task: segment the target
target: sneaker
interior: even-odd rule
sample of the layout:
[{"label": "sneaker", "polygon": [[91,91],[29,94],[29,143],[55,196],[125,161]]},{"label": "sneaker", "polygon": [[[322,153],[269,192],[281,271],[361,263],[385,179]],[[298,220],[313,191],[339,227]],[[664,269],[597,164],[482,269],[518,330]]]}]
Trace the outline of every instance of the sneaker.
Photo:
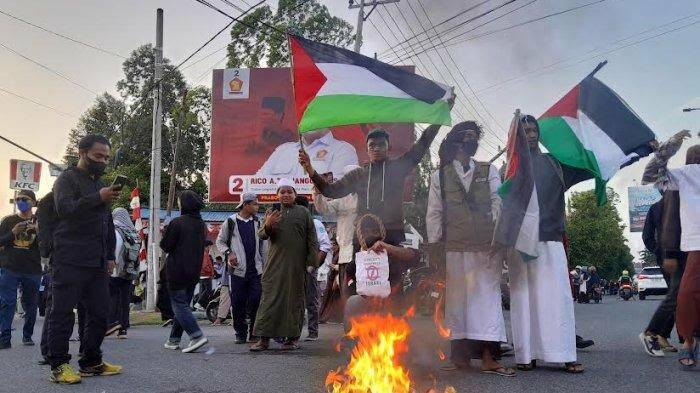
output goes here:
[{"label": "sneaker", "polygon": [[315,334],[310,334],[303,340],[306,341],[317,341],[318,339],[318,335],[317,333]]},{"label": "sneaker", "polygon": [[644,333],[640,333],[639,337],[645,351],[649,356],[656,357],[664,357],[664,352],[662,351],[658,341],[657,336],[653,335],[648,335]]},{"label": "sneaker", "polygon": [[35,345],[34,341],[30,338],[25,338],[22,340],[22,344],[25,346],[33,346]]},{"label": "sneaker", "polygon": [[595,344],[593,340],[586,340],[582,338],[583,337],[577,335],[576,338],[576,348],[578,349],[582,349],[587,348],[594,345]]},{"label": "sneaker", "polygon": [[127,339],[127,331],[122,329],[120,329],[116,337],[118,339]]},{"label": "sneaker", "polygon": [[51,373],[50,380],[55,383],[62,384],[76,384],[81,382],[81,375],[75,372],[69,364],[65,363],[53,369],[52,368]]},{"label": "sneaker", "polygon": [[121,324],[115,322],[109,325],[107,330],[105,333],[105,337],[107,337],[113,334],[121,329]]},{"label": "sneaker", "polygon": [[103,361],[102,363],[96,366],[86,367],[80,367],[80,374],[82,377],[103,376],[109,376],[119,374],[121,374],[123,367],[118,365],[114,365]]},{"label": "sneaker", "polygon": [[3,349],[7,349],[11,348],[11,342],[9,341],[1,341],[0,344],[0,350]]},{"label": "sneaker", "polygon": [[236,336],[234,343],[237,344],[246,344],[247,342],[246,338],[244,337]]},{"label": "sneaker", "polygon": [[37,365],[48,365],[49,363],[48,359],[44,357],[41,357],[43,358],[38,361],[37,360]]},{"label": "sneaker", "polygon": [[164,348],[167,349],[174,350],[178,350],[180,349],[179,342],[170,341],[170,340],[164,344]]},{"label": "sneaker", "polygon": [[203,346],[208,343],[208,339],[204,336],[199,337],[199,338],[191,340],[188,346],[181,351],[184,353],[190,353],[195,351]]},{"label": "sneaker", "polygon": [[666,338],[661,336],[657,336],[660,348],[665,352],[678,352],[678,349],[669,342]]}]

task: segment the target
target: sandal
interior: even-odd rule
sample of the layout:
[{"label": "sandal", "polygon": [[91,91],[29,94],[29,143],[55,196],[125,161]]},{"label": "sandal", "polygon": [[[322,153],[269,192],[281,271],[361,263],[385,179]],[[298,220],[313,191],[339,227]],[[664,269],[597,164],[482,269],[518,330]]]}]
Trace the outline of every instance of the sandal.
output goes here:
[{"label": "sandal", "polygon": [[584,371],[583,365],[579,363],[575,362],[569,362],[565,363],[565,371],[568,373],[576,374],[583,373]]},{"label": "sandal", "polygon": [[[687,348],[683,347],[679,352],[679,362],[683,370],[689,370],[695,367],[697,363],[697,357],[700,350],[700,342],[696,339],[695,345],[691,348]],[[682,362],[685,360],[689,360],[693,363],[686,364]]]},{"label": "sandal", "polygon": [[487,374],[493,374],[505,377],[514,377],[515,375],[515,370],[502,366],[498,366],[498,367],[491,369],[482,369],[481,372]]},{"label": "sandal", "polygon": [[284,343],[281,347],[280,349],[286,351],[292,350],[296,350],[300,349],[300,346],[295,343],[290,341],[291,342]]},{"label": "sandal", "polygon": [[536,367],[536,360],[532,360],[532,362],[527,364],[517,364],[516,368],[520,371],[531,371],[535,369]]},{"label": "sandal", "polygon": [[261,340],[252,345],[249,349],[252,352],[259,352],[264,351],[269,349],[269,343],[265,344],[263,344],[262,340]]}]

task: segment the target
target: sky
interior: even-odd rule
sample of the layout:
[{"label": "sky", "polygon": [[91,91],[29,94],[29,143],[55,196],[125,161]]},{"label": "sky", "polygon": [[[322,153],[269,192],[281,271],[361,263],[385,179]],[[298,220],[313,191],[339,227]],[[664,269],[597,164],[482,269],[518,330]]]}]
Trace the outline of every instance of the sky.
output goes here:
[{"label": "sky", "polygon": [[[474,118],[485,124],[487,130],[478,159],[489,159],[496,147],[504,145],[507,125],[517,107],[526,113],[541,114],[606,58],[610,62],[596,76],[616,91],[655,132],[659,140],[664,140],[680,129],[692,129],[695,136],[700,126],[700,112],[682,113],[682,107],[700,107],[700,46],[696,45],[700,30],[700,2],[693,0],[660,1],[656,0],[517,0],[443,36],[443,40],[462,33],[447,50],[430,51],[414,58],[402,59],[401,64],[417,65],[417,73],[455,87],[459,98],[457,119]],[[90,106],[98,92],[116,93],[115,83],[122,77],[121,58],[140,45],[155,41],[155,9],[164,8],[164,55],[177,63],[229,22],[226,17],[192,0],[120,0],[26,1],[0,0],[0,11],[114,53],[109,55],[55,36],[0,13],[0,134],[30,148],[51,160],[60,161],[66,146],[68,133],[82,112]],[[388,61],[402,50],[397,44],[479,3],[483,0],[402,0],[398,3],[379,6],[364,25],[363,54]],[[211,69],[223,67],[228,34],[223,33],[190,62],[211,55],[182,71],[190,84],[211,85]],[[627,187],[639,181],[646,159],[619,172],[609,183],[621,196],[621,216],[627,221]],[[0,185],[9,185],[9,159],[32,159],[32,157],[0,140]],[[349,10],[347,0],[321,0],[333,14],[356,26],[358,10]],[[501,5],[506,0],[491,0],[437,28],[449,27]],[[0,215],[12,212],[10,189],[0,186]],[[581,6],[582,8],[502,31],[497,31],[535,18]],[[635,258],[642,246],[639,234],[627,234]],[[53,180],[44,168],[39,196],[49,191]],[[15,54],[9,48],[69,78],[73,83]],[[234,16],[241,13],[219,0],[209,1]],[[437,38],[416,47],[418,51],[443,43]],[[245,8],[255,0],[231,0],[235,5]],[[592,181],[575,186],[574,191],[591,189]],[[682,164],[681,152],[672,165]],[[697,135],[686,146],[699,142]],[[274,8],[277,0],[267,0]]]}]

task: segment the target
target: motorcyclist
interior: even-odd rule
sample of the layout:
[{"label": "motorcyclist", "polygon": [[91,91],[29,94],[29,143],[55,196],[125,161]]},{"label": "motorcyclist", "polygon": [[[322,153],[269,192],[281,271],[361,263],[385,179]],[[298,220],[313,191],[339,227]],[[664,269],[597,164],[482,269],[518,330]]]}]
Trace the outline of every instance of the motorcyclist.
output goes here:
[{"label": "motorcyclist", "polygon": [[623,269],[622,274],[618,280],[619,284],[620,287],[624,285],[627,285],[632,286],[632,280],[629,274],[628,270],[624,270]]}]

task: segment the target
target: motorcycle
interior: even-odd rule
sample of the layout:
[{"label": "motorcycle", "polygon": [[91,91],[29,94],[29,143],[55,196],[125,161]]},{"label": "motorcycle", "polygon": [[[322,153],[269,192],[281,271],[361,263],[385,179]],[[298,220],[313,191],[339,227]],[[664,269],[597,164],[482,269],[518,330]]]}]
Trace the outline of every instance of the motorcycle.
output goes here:
[{"label": "motorcycle", "polygon": [[633,296],[632,286],[629,284],[624,284],[620,286],[620,288],[619,293],[621,298],[627,301]]},{"label": "motorcycle", "polygon": [[[205,308],[205,314],[208,320],[213,323],[217,318],[220,301],[221,291],[221,286],[219,286],[214,292],[211,299],[208,303]],[[231,310],[229,309],[227,315],[225,319],[231,318]]]},{"label": "motorcycle", "polygon": [[435,278],[436,268],[429,266],[424,266],[414,269],[409,269],[404,273],[403,282],[403,291],[404,295],[413,300],[413,304],[415,304],[417,312],[424,316],[430,316],[434,313],[436,304],[444,297],[444,293],[445,285],[443,281]]}]

